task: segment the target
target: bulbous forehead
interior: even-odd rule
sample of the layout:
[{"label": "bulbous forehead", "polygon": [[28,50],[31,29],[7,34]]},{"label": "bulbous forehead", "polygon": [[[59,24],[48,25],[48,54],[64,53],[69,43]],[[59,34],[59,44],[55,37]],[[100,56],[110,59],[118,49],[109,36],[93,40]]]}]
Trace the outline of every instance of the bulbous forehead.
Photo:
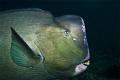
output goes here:
[{"label": "bulbous forehead", "polygon": [[80,46],[81,45],[83,44],[85,39],[83,38],[86,38],[86,34],[85,25],[83,20],[80,16],[74,15],[66,15],[59,17],[55,17],[54,20],[55,23],[63,28],[68,29],[70,32],[73,38],[76,39],[76,40]]},{"label": "bulbous forehead", "polygon": [[85,25],[83,20],[80,16],[72,15],[65,15],[63,16],[54,18],[54,22],[58,25],[71,31],[71,32],[74,31],[81,33],[80,32],[86,33],[85,32]]}]

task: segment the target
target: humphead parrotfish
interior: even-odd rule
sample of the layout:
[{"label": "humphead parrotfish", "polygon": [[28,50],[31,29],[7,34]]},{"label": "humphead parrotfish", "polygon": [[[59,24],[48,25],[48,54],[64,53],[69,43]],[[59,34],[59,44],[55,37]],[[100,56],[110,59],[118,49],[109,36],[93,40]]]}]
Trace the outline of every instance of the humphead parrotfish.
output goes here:
[{"label": "humphead parrotfish", "polygon": [[66,15],[59,17],[53,17],[53,15],[48,11],[43,10],[34,8],[30,9],[21,9],[4,11],[0,13],[0,80],[47,80],[57,78],[71,77],[79,74],[86,70],[87,66],[88,66],[90,61],[89,60],[90,58],[88,45],[86,35],[85,25],[83,20],[80,16],[74,15]]}]

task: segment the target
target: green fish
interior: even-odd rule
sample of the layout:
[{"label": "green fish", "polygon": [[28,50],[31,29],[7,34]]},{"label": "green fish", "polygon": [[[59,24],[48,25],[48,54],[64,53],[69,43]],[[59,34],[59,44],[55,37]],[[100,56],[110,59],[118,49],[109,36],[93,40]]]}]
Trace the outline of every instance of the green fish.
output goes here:
[{"label": "green fish", "polygon": [[53,17],[51,13],[49,11],[45,11],[40,9],[33,8],[27,9],[21,9],[4,11],[0,13],[0,80],[44,80],[55,79],[66,78],[78,75],[79,74],[86,70],[90,58],[88,45],[86,37],[85,25],[83,20],[81,17],[74,15],[66,15],[59,17]]}]

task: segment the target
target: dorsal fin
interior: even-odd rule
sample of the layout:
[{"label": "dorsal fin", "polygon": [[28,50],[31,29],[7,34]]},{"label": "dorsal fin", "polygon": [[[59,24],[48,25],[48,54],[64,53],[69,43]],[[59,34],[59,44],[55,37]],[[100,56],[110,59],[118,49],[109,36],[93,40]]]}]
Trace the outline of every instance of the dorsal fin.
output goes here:
[{"label": "dorsal fin", "polygon": [[37,56],[34,52],[27,44],[19,35],[20,34],[16,34],[18,33],[11,27],[12,36],[11,49],[11,56],[14,62],[15,63],[20,66],[28,67],[32,67],[33,66],[38,62],[40,61],[41,57],[42,56]]}]

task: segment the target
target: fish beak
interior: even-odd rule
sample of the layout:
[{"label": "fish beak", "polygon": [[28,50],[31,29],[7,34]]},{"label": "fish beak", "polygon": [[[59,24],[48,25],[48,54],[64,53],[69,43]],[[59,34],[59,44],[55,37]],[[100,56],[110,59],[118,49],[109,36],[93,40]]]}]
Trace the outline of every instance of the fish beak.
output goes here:
[{"label": "fish beak", "polygon": [[90,60],[86,60],[82,62],[83,65],[88,66],[90,64]]}]

